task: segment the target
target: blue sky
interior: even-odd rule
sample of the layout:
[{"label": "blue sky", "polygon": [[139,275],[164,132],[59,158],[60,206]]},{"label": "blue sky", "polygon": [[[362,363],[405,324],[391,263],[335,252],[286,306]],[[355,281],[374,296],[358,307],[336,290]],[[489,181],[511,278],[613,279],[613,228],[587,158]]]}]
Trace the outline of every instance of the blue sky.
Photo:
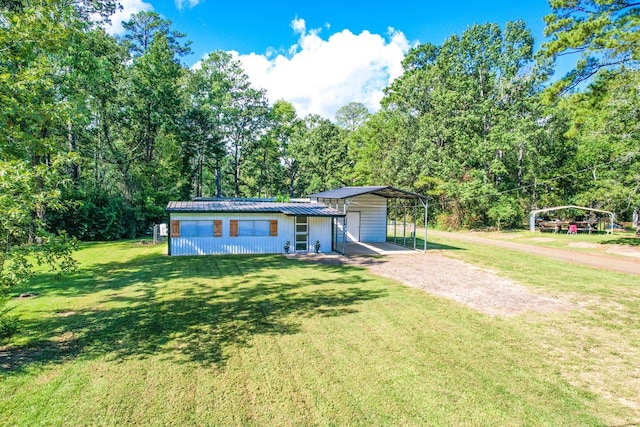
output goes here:
[{"label": "blue sky", "polygon": [[[187,33],[187,38],[192,41],[193,54],[182,60],[189,66],[197,66],[197,62],[212,50],[231,51],[241,62],[253,85],[265,89],[271,102],[281,98],[293,102],[300,117],[313,112],[331,119],[339,107],[353,101],[362,102],[372,111],[378,110],[383,88],[401,73],[400,62],[408,49],[416,44],[428,42],[439,45],[453,33],[460,34],[475,23],[495,22],[502,26],[508,21],[523,19],[535,37],[538,47],[542,43],[544,26],[543,17],[552,12],[546,0],[424,1],[388,1],[382,4],[377,2],[324,0],[274,1],[253,1],[235,2],[215,0],[120,0],[125,10],[112,18],[113,24],[109,31],[114,34],[120,33],[119,22],[138,10],[153,10],[172,21],[174,29]],[[566,66],[560,71],[567,72]]]}]

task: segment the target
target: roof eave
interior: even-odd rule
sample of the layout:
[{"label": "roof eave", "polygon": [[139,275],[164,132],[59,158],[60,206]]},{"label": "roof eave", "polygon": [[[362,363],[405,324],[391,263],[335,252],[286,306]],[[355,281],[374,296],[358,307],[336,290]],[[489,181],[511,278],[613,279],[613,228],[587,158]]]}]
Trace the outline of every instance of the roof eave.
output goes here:
[{"label": "roof eave", "polygon": [[190,209],[168,208],[165,210],[169,213],[206,214],[282,214],[286,216],[297,216],[320,217],[344,217],[345,213],[337,212],[335,214],[329,213],[323,213],[317,214],[306,212],[284,212],[280,210],[269,211],[241,210],[200,210]]},{"label": "roof eave", "polygon": [[[364,187],[352,187],[354,191],[348,192],[349,187],[345,187],[338,189],[321,192],[310,195],[309,197],[317,199],[346,199],[370,194],[389,199],[390,198],[419,199],[425,201],[427,200],[427,196],[389,186],[372,186]],[[385,192],[389,192],[386,195]]]}]

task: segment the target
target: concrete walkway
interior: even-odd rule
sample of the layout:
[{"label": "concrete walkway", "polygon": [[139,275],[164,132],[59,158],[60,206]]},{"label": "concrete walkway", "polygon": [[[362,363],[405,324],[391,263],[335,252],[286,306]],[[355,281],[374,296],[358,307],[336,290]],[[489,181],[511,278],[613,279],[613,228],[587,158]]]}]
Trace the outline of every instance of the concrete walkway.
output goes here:
[{"label": "concrete walkway", "polygon": [[346,244],[344,256],[342,253],[333,251],[332,252],[310,253],[292,253],[285,255],[289,258],[298,258],[311,260],[316,259],[327,259],[334,258],[338,259],[343,257],[356,256],[372,256],[379,255],[386,256],[391,255],[414,254],[419,254],[423,252],[419,250],[415,250],[391,243],[384,242],[376,243],[350,242]]},{"label": "concrete walkway", "polygon": [[345,255],[382,255],[405,254],[416,253],[416,250],[415,250],[391,243],[385,242],[374,243],[354,242],[350,242],[346,244]]}]

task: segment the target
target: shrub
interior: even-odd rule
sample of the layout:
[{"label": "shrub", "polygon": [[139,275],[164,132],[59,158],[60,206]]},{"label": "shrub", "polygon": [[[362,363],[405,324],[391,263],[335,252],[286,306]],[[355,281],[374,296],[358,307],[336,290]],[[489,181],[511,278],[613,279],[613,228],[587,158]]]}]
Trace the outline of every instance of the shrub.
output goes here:
[{"label": "shrub", "polygon": [[5,301],[0,300],[0,342],[4,341],[14,335],[17,330],[17,320],[14,316],[9,316],[8,313],[11,309],[4,307]]},{"label": "shrub", "polygon": [[502,228],[511,228],[516,227],[522,222],[522,209],[517,204],[515,200],[503,197],[488,210],[487,215],[489,218],[497,228],[499,230]]},{"label": "shrub", "polygon": [[436,221],[437,227],[444,230],[455,231],[459,229],[461,225],[460,219],[457,215],[450,213],[441,213],[436,217]]}]

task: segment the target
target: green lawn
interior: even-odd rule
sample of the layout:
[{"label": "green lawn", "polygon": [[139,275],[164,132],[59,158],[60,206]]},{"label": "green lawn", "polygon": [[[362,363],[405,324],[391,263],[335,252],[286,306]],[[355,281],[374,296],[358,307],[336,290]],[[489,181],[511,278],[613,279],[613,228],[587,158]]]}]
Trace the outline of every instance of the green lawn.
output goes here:
[{"label": "green lawn", "polygon": [[[429,247],[438,248],[434,251],[498,272],[502,276],[525,284],[539,292],[574,302],[580,308],[563,314],[532,316],[521,316],[522,327],[531,338],[548,351],[548,361],[556,366],[571,383],[588,389],[605,398],[596,411],[617,413],[624,421],[607,421],[609,425],[640,425],[640,383],[639,379],[640,341],[640,281],[637,276],[611,272],[573,264],[545,257],[442,237],[429,242]],[[615,409],[617,404],[622,404],[622,408]]]},{"label": "green lawn", "polygon": [[[38,293],[37,297],[10,301],[23,329],[0,352],[0,425],[108,425],[280,425],[547,425],[554,426],[623,424],[640,421],[637,384],[630,380],[616,386],[626,367],[637,374],[638,346],[638,291],[621,275],[602,273],[593,285],[570,291],[565,284],[528,282],[532,286],[586,301],[584,309],[571,312],[501,318],[486,316],[468,308],[373,275],[359,268],[316,264],[275,256],[241,257],[167,257],[162,254],[166,247],[123,242],[82,245],[79,271],[62,279],[43,274],[18,292]],[[473,258],[483,250],[467,245],[454,253]],[[622,361],[611,368],[589,356],[613,359],[615,350]],[[582,376],[585,372],[604,382],[600,389]],[[441,242],[457,248],[458,242]],[[508,266],[506,275],[518,268]],[[615,342],[619,348],[605,348]]]}]

